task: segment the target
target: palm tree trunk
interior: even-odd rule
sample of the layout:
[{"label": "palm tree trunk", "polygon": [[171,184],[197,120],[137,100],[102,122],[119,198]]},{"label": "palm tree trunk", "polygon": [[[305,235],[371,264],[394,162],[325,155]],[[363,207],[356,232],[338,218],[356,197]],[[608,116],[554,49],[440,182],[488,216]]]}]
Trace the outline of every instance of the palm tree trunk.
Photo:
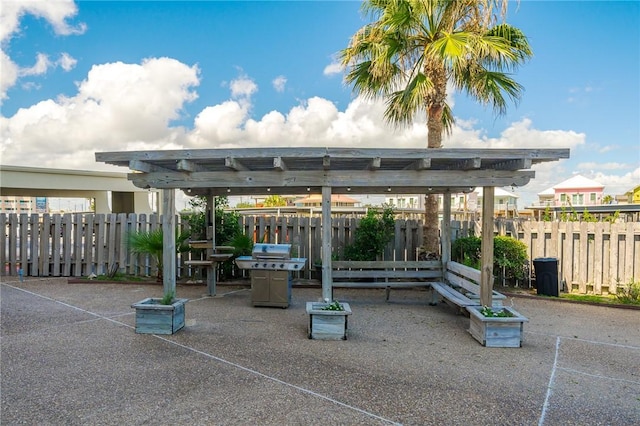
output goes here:
[{"label": "palm tree trunk", "polygon": [[[438,195],[428,194],[425,199],[425,220],[423,230],[422,254],[424,258],[429,258],[438,257],[440,252],[439,223],[438,216],[439,210]],[[440,103],[428,108],[427,113],[428,143],[428,149],[437,149],[442,147],[442,133],[443,129],[442,120],[442,115],[443,109]]]}]

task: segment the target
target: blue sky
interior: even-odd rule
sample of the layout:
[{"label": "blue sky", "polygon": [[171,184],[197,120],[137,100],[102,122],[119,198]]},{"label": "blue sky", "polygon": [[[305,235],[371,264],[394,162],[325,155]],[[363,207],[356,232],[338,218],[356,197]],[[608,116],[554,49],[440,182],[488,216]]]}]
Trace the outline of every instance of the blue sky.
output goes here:
[{"label": "blue sky", "polygon": [[[24,2],[8,0],[2,3],[1,109],[0,126],[2,164],[63,168],[104,169],[108,166],[94,162],[94,152],[119,150],[283,146],[425,147],[427,130],[421,117],[412,128],[397,130],[382,121],[383,104],[357,98],[343,81],[343,73],[335,63],[335,54],[347,46],[350,36],[367,21],[357,1],[300,1],[98,2],[88,1]],[[458,125],[443,145],[454,148],[571,148],[571,159],[536,167],[536,180],[515,192],[521,196],[520,208],[535,201],[537,193],[578,173],[604,184],[606,194],[619,194],[640,183],[640,3],[636,1],[523,1],[509,5],[508,22],[521,28],[529,38],[535,57],[518,71],[516,77],[526,90],[519,105],[511,106],[506,116],[498,118],[460,93],[449,94]]]}]

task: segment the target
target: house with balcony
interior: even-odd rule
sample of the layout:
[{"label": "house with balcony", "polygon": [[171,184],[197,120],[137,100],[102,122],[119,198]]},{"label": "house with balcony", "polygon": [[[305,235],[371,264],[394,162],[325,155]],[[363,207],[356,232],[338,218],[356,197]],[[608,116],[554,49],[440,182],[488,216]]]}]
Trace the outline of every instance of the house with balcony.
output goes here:
[{"label": "house with balcony", "polygon": [[562,182],[537,194],[539,201],[539,205],[552,207],[559,206],[593,206],[602,204],[604,189],[604,185],[580,175],[576,175]]}]

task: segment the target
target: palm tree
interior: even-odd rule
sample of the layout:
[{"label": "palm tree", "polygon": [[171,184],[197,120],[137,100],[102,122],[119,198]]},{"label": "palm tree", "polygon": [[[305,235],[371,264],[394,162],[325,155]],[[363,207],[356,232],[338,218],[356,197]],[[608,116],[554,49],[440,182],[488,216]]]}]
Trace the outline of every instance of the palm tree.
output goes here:
[{"label": "palm tree", "polygon": [[[148,231],[136,231],[128,234],[127,242],[129,251],[133,254],[147,254],[156,262],[157,268],[157,281],[162,282],[163,278],[162,274],[163,270],[163,250],[164,248],[162,227]],[[179,254],[191,250],[187,242],[191,233],[183,233],[176,231],[176,249]]]},{"label": "palm tree", "polygon": [[[347,71],[346,82],[353,85],[355,92],[370,98],[382,98],[386,100],[385,120],[397,126],[410,125],[418,113],[426,112],[428,135],[427,148],[441,148],[443,134],[451,131],[454,121],[452,111],[446,101],[447,83],[456,90],[464,92],[484,105],[491,105],[497,115],[506,114],[507,100],[518,101],[524,88],[508,74],[531,57],[532,53],[526,37],[520,30],[503,22],[507,7],[507,0],[365,0],[362,10],[374,19],[355,33],[346,49],[340,51],[340,60]],[[436,255],[439,251],[438,236],[438,201],[435,195],[427,195],[426,200],[426,214],[423,250]]]}]

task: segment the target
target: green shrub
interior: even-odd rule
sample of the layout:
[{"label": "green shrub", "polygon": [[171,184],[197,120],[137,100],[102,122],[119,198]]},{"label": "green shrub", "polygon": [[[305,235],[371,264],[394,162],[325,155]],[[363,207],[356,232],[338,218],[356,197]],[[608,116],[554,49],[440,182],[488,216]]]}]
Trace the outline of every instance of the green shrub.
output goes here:
[{"label": "green shrub", "polygon": [[376,260],[378,256],[382,254],[386,245],[393,239],[395,228],[395,222],[393,209],[385,205],[382,213],[373,210],[369,210],[364,218],[360,222],[354,233],[354,240],[353,244],[347,245],[344,250],[344,256],[346,260],[357,261],[369,261]]},{"label": "green shrub", "polygon": [[625,286],[618,285],[616,293],[616,299],[622,303],[627,304],[640,304],[640,282],[635,282],[631,281]]},{"label": "green shrub", "polygon": [[[494,275],[496,278],[515,279],[524,279],[526,275],[528,260],[526,251],[528,246],[512,237],[500,236],[494,237],[494,261],[493,265]],[[480,270],[481,260],[481,237],[470,236],[472,237],[459,238],[454,241],[452,245],[452,260]]]},{"label": "green shrub", "polygon": [[494,239],[494,267],[495,275],[509,279],[514,278],[518,280],[522,280],[527,276],[526,267],[528,262],[527,251],[527,246],[522,242],[511,237],[503,236],[496,236]]}]

